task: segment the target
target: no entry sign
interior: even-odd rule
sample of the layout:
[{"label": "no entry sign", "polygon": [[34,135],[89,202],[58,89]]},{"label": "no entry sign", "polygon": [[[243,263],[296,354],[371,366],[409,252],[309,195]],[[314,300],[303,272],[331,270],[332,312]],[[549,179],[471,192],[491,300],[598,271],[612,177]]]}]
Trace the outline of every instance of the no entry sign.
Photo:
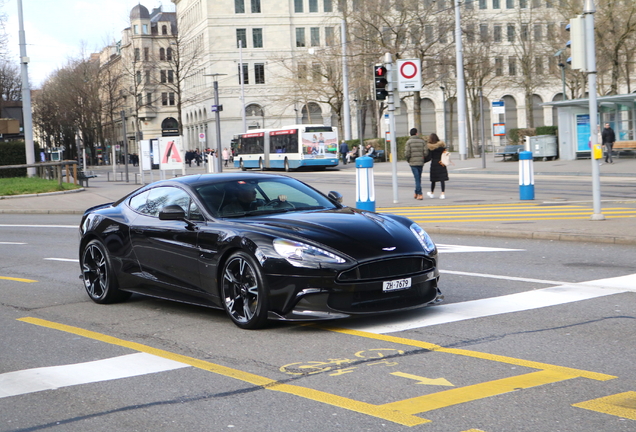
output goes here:
[{"label": "no entry sign", "polygon": [[420,59],[402,59],[397,61],[398,91],[402,92],[415,91],[420,91],[422,87],[421,76],[421,63]]}]

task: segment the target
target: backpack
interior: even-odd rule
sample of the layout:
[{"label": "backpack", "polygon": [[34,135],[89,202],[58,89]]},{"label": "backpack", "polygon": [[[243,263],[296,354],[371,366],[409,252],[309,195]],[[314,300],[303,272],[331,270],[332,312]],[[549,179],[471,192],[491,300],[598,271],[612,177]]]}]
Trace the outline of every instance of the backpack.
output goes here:
[{"label": "backpack", "polygon": [[440,163],[442,165],[446,167],[447,166],[451,164],[452,164],[451,157],[450,153],[446,150],[444,150],[441,156]]}]

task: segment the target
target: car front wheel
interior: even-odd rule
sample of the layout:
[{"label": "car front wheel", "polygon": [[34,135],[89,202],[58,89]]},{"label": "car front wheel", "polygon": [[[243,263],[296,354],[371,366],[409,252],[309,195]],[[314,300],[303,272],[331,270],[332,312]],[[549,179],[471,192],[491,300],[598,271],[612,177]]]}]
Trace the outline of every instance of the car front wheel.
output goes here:
[{"label": "car front wheel", "polygon": [[244,329],[255,329],[262,328],[267,321],[268,309],[268,299],[259,264],[248,254],[240,251],[231,255],[224,265],[221,280],[221,291],[224,307],[228,315],[237,326]]},{"label": "car front wheel", "polygon": [[80,264],[85,288],[90,298],[95,302],[101,304],[105,304],[123,301],[130,297],[130,293],[119,290],[116,278],[114,277],[109,255],[104,246],[99,240],[91,240],[85,247],[81,255],[81,260]]}]

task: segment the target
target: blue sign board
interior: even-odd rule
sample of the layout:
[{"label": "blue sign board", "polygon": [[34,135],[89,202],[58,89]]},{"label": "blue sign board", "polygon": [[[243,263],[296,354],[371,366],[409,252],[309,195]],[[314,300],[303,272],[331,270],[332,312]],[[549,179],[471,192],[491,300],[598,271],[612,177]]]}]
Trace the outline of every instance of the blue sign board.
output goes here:
[{"label": "blue sign board", "polygon": [[576,114],[576,132],[577,136],[576,140],[577,144],[576,152],[585,152],[590,151],[590,114]]}]

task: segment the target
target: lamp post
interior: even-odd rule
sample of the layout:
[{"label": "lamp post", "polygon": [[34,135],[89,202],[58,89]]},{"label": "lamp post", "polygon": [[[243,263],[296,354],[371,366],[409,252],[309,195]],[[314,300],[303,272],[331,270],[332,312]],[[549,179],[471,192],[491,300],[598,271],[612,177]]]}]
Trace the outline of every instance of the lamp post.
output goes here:
[{"label": "lamp post", "polygon": [[215,73],[213,74],[206,74],[203,76],[212,76],[214,80],[213,86],[214,92],[214,104],[211,110],[215,112],[216,140],[215,160],[217,167],[216,172],[222,172],[222,161],[220,156],[222,151],[221,141],[220,118],[220,110],[222,110],[222,106],[219,104],[218,85],[218,76],[228,75],[226,74]]},{"label": "lamp post", "polygon": [[441,92],[442,90],[443,119],[444,137],[444,142],[448,142],[447,132],[446,119],[446,97],[445,90],[446,90],[445,86],[440,86]]},{"label": "lamp post", "polygon": [[[35,160],[33,132],[31,97],[31,92],[28,74],[28,65],[29,59],[26,54],[26,41],[23,20],[23,14],[22,1],[18,0],[19,34],[20,57],[21,69],[22,99],[23,124],[26,160],[27,164],[34,164]],[[36,167],[30,167],[26,169],[28,177],[32,177],[36,176]]]},{"label": "lamp post", "polygon": [[563,96],[563,100],[567,100],[566,88],[565,73],[565,64],[562,60],[563,49],[559,49],[554,55],[554,56],[559,58],[559,62],[558,65],[561,69],[562,91]]}]

